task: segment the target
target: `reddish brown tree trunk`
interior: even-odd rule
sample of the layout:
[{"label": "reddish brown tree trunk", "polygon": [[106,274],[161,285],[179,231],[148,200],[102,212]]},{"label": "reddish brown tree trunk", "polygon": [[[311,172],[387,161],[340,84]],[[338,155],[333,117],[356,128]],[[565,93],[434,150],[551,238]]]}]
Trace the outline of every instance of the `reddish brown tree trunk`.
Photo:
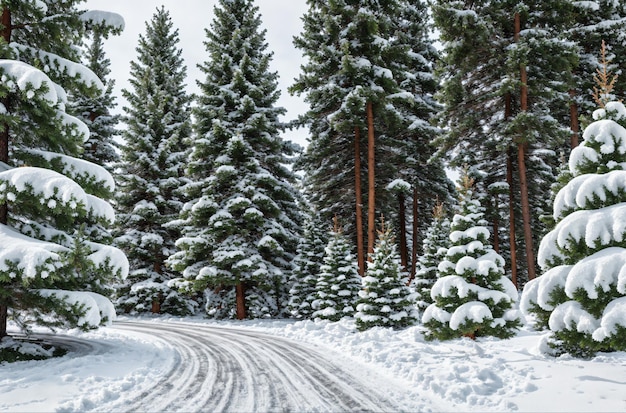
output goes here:
[{"label": "reddish brown tree trunk", "polygon": [[399,241],[401,265],[405,272],[408,268],[408,253],[406,233],[406,216],[405,195],[403,192],[399,192],[398,196],[399,208]]},{"label": "reddish brown tree trunk", "polygon": [[363,240],[363,227],[362,204],[361,169],[360,146],[360,130],[358,126],[355,129],[354,153],[355,159],[355,187],[356,209],[357,258],[358,262],[358,268],[360,276],[364,276],[365,272],[365,264]]},{"label": "reddish brown tree trunk", "polygon": [[490,207],[494,214],[493,219],[492,225],[493,229],[493,248],[498,254],[500,251],[500,244],[499,227],[498,208],[497,195],[495,195],[491,198],[488,198],[489,207]]},{"label": "reddish brown tree trunk", "polygon": [[[520,180],[520,185],[522,213],[524,228],[525,247],[528,272],[528,277],[530,281],[535,278],[535,264],[532,234],[530,210],[527,180],[527,174],[525,162],[525,155],[527,144],[522,138],[518,143],[518,169]],[[521,109],[523,113],[528,110],[528,101],[527,78],[526,67],[522,64],[520,67],[521,93]],[[521,27],[520,17],[519,13],[515,13],[515,40],[518,41]]]},{"label": "reddish brown tree trunk", "polygon": [[374,248],[375,232],[375,151],[375,140],[373,114],[373,106],[371,102],[368,102],[366,108],[368,132],[368,247],[367,251],[368,255],[368,261],[371,259]]},{"label": "reddish brown tree trunk", "polygon": [[247,317],[245,305],[245,289],[243,283],[239,280],[236,285],[236,316],[238,320],[242,320]]},{"label": "reddish brown tree trunk", "polygon": [[514,285],[518,288],[517,262],[516,243],[515,213],[514,195],[513,186],[513,161],[512,163],[513,152],[512,147],[507,155],[507,182],[509,186],[509,229],[511,264],[511,278]]}]

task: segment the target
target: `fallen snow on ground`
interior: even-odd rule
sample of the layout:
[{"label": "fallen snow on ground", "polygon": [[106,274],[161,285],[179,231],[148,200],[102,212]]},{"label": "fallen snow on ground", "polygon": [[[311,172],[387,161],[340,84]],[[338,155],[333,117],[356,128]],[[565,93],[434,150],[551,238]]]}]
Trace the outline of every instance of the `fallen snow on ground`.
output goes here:
[{"label": "fallen snow on ground", "polygon": [[[439,410],[472,411],[565,412],[626,412],[626,352],[600,354],[589,361],[565,357],[553,358],[542,353],[543,333],[523,330],[514,338],[507,340],[481,338],[477,340],[461,339],[444,342],[426,342],[419,326],[399,331],[377,328],[361,333],[357,332],[353,321],[325,322],[274,320],[256,320],[240,322],[218,322],[199,319],[141,318],[154,323],[204,323],[215,326],[234,327],[285,337],[312,345],[322,353],[326,350],[330,358],[343,354],[356,365],[361,363],[392,375],[408,384],[425,398],[434,401],[428,410]],[[155,337],[151,339],[118,329],[106,327],[91,333],[69,332],[70,337],[87,338],[98,344],[80,357],[66,357],[40,362],[22,362],[0,365],[0,411],[68,411],[68,401],[97,388],[99,396],[88,400],[101,400],[103,404],[139,391],[165,371],[175,360],[175,353]],[[98,403],[81,405],[81,410],[98,410]],[[409,407],[411,401],[407,399],[397,404]],[[424,410],[423,399],[415,409]]]}]

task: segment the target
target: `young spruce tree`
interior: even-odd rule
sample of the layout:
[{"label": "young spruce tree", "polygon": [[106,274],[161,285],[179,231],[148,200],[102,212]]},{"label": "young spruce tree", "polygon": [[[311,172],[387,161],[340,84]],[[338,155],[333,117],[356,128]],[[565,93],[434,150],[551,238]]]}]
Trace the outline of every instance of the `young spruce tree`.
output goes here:
[{"label": "young spruce tree", "polygon": [[296,176],[285,166],[290,163],[288,156],[293,155],[295,146],[281,138],[280,132],[285,128],[278,118],[286,109],[274,106],[278,99],[277,76],[269,67],[272,54],[268,52],[258,8],[252,0],[220,0],[214,10],[215,16],[204,42],[209,59],[199,67],[206,77],[199,85],[201,89],[195,114],[196,132],[187,172],[192,181],[185,189],[190,200],[184,207],[177,225],[182,231],[182,236],[177,242],[178,252],[168,260],[173,267],[183,272],[182,287],[206,293],[206,312],[212,317],[266,317],[286,314],[288,301],[288,283],[298,242],[301,218],[297,203],[299,196],[295,188]]},{"label": "young spruce tree", "polygon": [[131,90],[123,90],[130,106],[124,108],[126,114],[124,118],[127,128],[123,133],[122,158],[117,171],[118,189],[116,198],[118,211],[117,237],[115,241],[127,254],[131,264],[131,271],[125,283],[118,287],[117,307],[124,312],[165,312],[178,315],[189,314],[194,310],[194,303],[169,286],[169,281],[179,275],[164,264],[167,257],[174,253],[178,231],[166,224],[177,218],[184,201],[178,189],[186,182],[183,173],[186,161],[188,140],[191,133],[190,106],[190,97],[185,91],[186,68],[181,57],[178,33],[174,28],[168,11],[161,6],[146,25],[146,35],[140,35],[136,61],[131,62]]},{"label": "young spruce tree", "polygon": [[511,337],[520,325],[520,315],[516,307],[518,293],[511,281],[504,274],[504,259],[494,251],[489,243],[490,234],[484,216],[484,209],[473,193],[473,181],[465,174],[462,179],[462,186],[459,190],[461,199],[458,212],[453,218],[450,237],[451,245],[447,252],[446,259],[438,265],[439,277],[431,289],[431,296],[434,302],[426,308],[421,320],[428,330],[426,335],[428,339],[446,340],[466,336],[473,338],[480,336]]},{"label": "young spruce tree", "polygon": [[557,226],[541,240],[538,259],[544,274],[525,286],[522,296],[522,310],[535,316],[538,327],[552,330],[551,345],[560,353],[566,352],[576,356],[588,357],[599,351],[622,351],[626,350],[626,206],[626,108],[623,103],[614,100],[613,89],[615,78],[609,75],[606,60],[603,70],[599,70],[596,79],[599,83],[595,96],[600,108],[593,113],[594,122],[585,128],[581,144],[572,150],[569,161],[569,172],[572,178],[558,193],[555,199],[553,217]]},{"label": "young spruce tree", "polygon": [[417,320],[418,313],[415,304],[415,296],[407,285],[407,273],[402,270],[400,259],[390,228],[385,227],[384,219],[381,223],[381,228],[378,232],[378,239],[369,263],[366,274],[362,281],[362,288],[359,292],[359,298],[357,303],[355,317],[357,330],[363,331],[376,326],[382,327],[401,328],[413,325]]},{"label": "young spruce tree", "polygon": [[423,243],[423,253],[419,259],[419,264],[415,278],[412,284],[416,291],[417,297],[417,307],[422,313],[433,301],[431,294],[431,290],[438,277],[438,265],[445,259],[450,243],[450,221],[445,212],[443,204],[439,203],[434,209],[433,214],[433,220],[426,233]]},{"label": "young spruce tree", "polygon": [[311,303],[314,310],[312,317],[316,319],[338,321],[345,317],[354,317],[358,293],[361,287],[361,281],[356,260],[351,250],[351,245],[339,226],[337,217],[335,217],[333,229],[326,247],[323,261],[317,281],[315,290],[315,300]]},{"label": "young spruce tree", "polygon": [[328,242],[328,237],[319,217],[314,211],[310,211],[305,220],[302,238],[299,243],[296,256],[294,260],[294,269],[290,278],[289,305],[289,311],[291,315],[296,318],[311,318],[313,309],[311,305],[315,298],[315,290],[317,281],[324,256],[325,248]]},{"label": "young spruce tree", "polygon": [[[33,323],[54,327],[93,328],[112,314],[109,302],[93,291],[105,291],[114,276],[124,276],[127,272],[128,262],[121,251],[101,243],[102,229],[114,220],[113,208],[103,199],[109,198],[114,190],[113,177],[102,167],[77,158],[90,132],[84,123],[67,113],[68,96],[96,96],[105,90],[98,76],[80,63],[79,47],[82,43],[86,23],[92,22],[95,16],[89,12],[81,12],[78,8],[79,1],[50,2],[4,1],[0,6],[2,17],[0,25],[0,141],[0,338],[7,335],[7,322],[9,318],[27,332]],[[115,15],[102,12],[97,14],[100,23],[109,30],[120,30],[108,24]]]}]

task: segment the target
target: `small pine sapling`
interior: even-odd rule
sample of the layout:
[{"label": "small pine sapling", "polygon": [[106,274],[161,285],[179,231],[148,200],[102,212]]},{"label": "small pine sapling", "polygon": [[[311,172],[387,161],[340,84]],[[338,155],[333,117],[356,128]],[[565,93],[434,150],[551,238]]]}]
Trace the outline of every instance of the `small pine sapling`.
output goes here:
[{"label": "small pine sapling", "polygon": [[517,291],[510,280],[505,275],[503,258],[495,252],[489,242],[490,233],[484,215],[484,209],[478,200],[474,198],[473,181],[465,174],[461,179],[459,211],[453,217],[450,236],[451,245],[447,252],[446,257],[438,266],[439,276],[430,293],[434,303],[427,307],[422,317],[423,323],[427,328],[426,338],[444,340],[462,337],[494,336],[501,338],[507,338],[512,336],[521,323],[519,311],[516,309]]},{"label": "small pine sapling", "polygon": [[315,299],[312,303],[314,311],[312,315],[315,319],[338,321],[345,317],[352,317],[355,312],[356,303],[361,285],[361,278],[358,273],[358,267],[349,242],[338,223],[337,217],[335,215],[333,231],[325,250],[324,262],[320,269],[319,277],[316,284]]},{"label": "small pine sapling", "polygon": [[367,273],[362,280],[362,288],[359,292],[359,298],[355,317],[357,330],[363,331],[373,327],[390,327],[396,329],[413,325],[417,319],[417,309],[415,305],[415,296],[407,285],[407,274],[402,271],[399,255],[390,229],[381,217],[381,228],[378,232],[378,238],[373,252],[368,263]]}]

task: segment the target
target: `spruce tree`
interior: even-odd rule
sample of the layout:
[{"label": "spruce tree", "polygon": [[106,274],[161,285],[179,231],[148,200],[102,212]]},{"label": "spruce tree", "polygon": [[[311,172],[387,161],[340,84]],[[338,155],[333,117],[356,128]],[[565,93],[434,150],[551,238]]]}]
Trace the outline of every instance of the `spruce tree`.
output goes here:
[{"label": "spruce tree", "polygon": [[295,188],[296,176],[287,168],[296,146],[279,137],[284,126],[278,119],[286,109],[275,106],[279,96],[276,73],[269,69],[272,54],[268,51],[258,7],[250,0],[220,0],[214,11],[215,17],[206,33],[205,45],[209,58],[199,67],[206,77],[199,85],[201,90],[196,111],[195,137],[187,173],[192,182],[184,188],[190,200],[184,207],[177,225],[182,229],[182,236],[177,242],[178,252],[168,260],[173,267],[183,272],[180,287],[204,292],[207,300],[206,309],[209,316],[246,318],[286,315],[288,300],[288,281],[292,268],[300,231],[301,217],[297,203],[299,196]]},{"label": "spruce tree", "polygon": [[501,338],[511,337],[520,325],[520,314],[516,309],[517,291],[504,272],[504,259],[494,251],[489,243],[490,234],[484,216],[484,209],[474,195],[472,180],[465,174],[462,179],[462,186],[459,190],[460,196],[460,204],[457,214],[453,217],[450,236],[451,245],[447,252],[446,257],[438,266],[439,276],[432,288],[431,295],[434,302],[427,307],[421,319],[427,330],[426,338],[444,340],[466,336],[473,338],[481,336],[493,336]]},{"label": "spruce tree", "polygon": [[178,190],[186,181],[183,174],[187,154],[188,140],[191,134],[190,97],[185,91],[186,68],[181,57],[178,32],[174,27],[169,14],[164,7],[159,7],[147,25],[145,35],[140,35],[137,49],[137,60],[131,62],[130,83],[133,89],[122,91],[130,104],[125,109],[124,121],[127,127],[122,136],[121,159],[117,169],[117,179],[119,186],[116,197],[118,213],[116,244],[127,253],[131,266],[131,272],[125,282],[118,286],[117,308],[125,312],[164,312],[179,315],[192,313],[195,304],[170,287],[169,282],[180,275],[165,265],[165,261],[175,250],[175,242],[179,236],[178,231],[167,224],[177,218],[184,199]]},{"label": "spruce tree", "polygon": [[101,80],[106,88],[105,92],[93,97],[77,97],[72,105],[72,109],[89,128],[90,132],[89,138],[83,145],[83,158],[89,161],[102,166],[111,172],[113,163],[119,161],[119,156],[116,151],[114,139],[119,135],[116,127],[120,121],[120,115],[111,113],[117,105],[113,93],[115,79],[107,79],[110,74],[110,60],[106,57],[104,49],[104,33],[101,26],[97,25],[91,30],[91,42],[84,55],[83,59],[87,67],[91,69]]},{"label": "spruce tree", "polygon": [[390,228],[386,227],[383,219],[378,235],[378,239],[371,258],[368,262],[368,267],[366,275],[362,280],[362,288],[359,292],[359,298],[357,303],[355,317],[357,330],[363,331],[373,327],[390,327],[396,329],[413,325],[417,320],[417,309],[415,305],[415,296],[407,285],[407,273],[402,271],[400,259]]},{"label": "spruce tree", "polygon": [[[481,200],[491,221],[496,225],[513,222],[513,240],[499,233],[498,240],[504,240],[501,250],[509,249],[520,253],[511,265],[513,269],[520,267],[520,279],[523,283],[536,266],[532,259],[536,248],[530,248],[547,229],[539,218],[545,214],[545,199],[550,196],[549,184],[555,180],[557,155],[569,142],[569,91],[575,85],[571,74],[576,65],[576,47],[564,37],[574,18],[571,2],[564,0],[520,2],[507,0],[502,2],[437,0],[433,7],[433,15],[444,44],[443,58],[438,68],[442,85],[439,97],[445,108],[438,120],[445,132],[436,142],[439,154],[446,153],[451,164],[460,167],[470,165],[480,193],[491,198]],[[510,187],[509,200],[510,208],[498,208],[502,192],[489,189]],[[523,217],[521,206],[528,197],[528,216]],[[515,30],[515,15],[520,17],[520,31]],[[524,227],[532,230],[527,238]],[[509,241],[515,241],[517,245],[506,246]]]},{"label": "spruce tree", "polygon": [[449,219],[446,215],[443,204],[439,203],[434,209],[433,214],[433,219],[426,233],[423,243],[423,252],[419,259],[419,266],[414,279],[412,285],[416,292],[417,307],[422,313],[433,301],[431,294],[431,290],[438,277],[438,265],[445,259],[450,243],[450,223]]},{"label": "spruce tree", "polygon": [[[79,0],[59,2],[2,2],[0,56],[0,195],[0,339],[8,334],[6,328],[8,318],[27,331],[36,323],[52,327],[78,327],[84,329],[95,327],[113,314],[98,304],[105,302],[94,292],[106,292],[113,277],[126,275],[128,263],[122,252],[106,244],[105,228],[114,220],[113,208],[104,200],[111,196],[115,186],[111,175],[100,166],[76,158],[90,133],[86,125],[65,110],[72,105],[67,96],[96,96],[105,90],[98,76],[80,63],[79,47],[91,15],[78,9]],[[102,29],[115,31],[120,28],[109,25],[106,13],[100,13]]]},{"label": "spruce tree", "polygon": [[[309,10],[303,18],[305,30],[293,41],[308,59],[291,89],[292,93],[303,94],[310,108],[300,121],[307,124],[311,132],[310,142],[305,152],[298,161],[297,168],[304,171],[305,189],[322,215],[328,219],[336,213],[345,224],[346,235],[355,240],[358,247],[361,242],[359,223],[363,216],[361,205],[368,208],[368,229],[371,234],[365,238],[373,247],[375,239],[374,222],[370,202],[375,200],[375,211],[396,220],[402,204],[395,192],[377,190],[400,178],[425,191],[421,195],[429,201],[419,203],[419,216],[427,217],[430,213],[432,192],[442,192],[441,197],[446,198],[445,190],[451,188],[438,162],[429,167],[426,162],[432,149],[428,146],[437,130],[428,124],[429,119],[437,109],[432,96],[437,84],[432,75],[432,68],[436,53],[428,37],[424,2],[397,0],[384,2],[343,0],[330,2],[309,0]],[[375,138],[373,148],[368,148],[372,132]],[[367,107],[373,109],[369,125]]]},{"label": "spruce tree", "polygon": [[626,351],[626,254],[624,216],[626,209],[626,163],[623,158],[626,153],[626,107],[620,102],[610,101],[613,96],[614,78],[608,74],[608,70],[600,70],[596,77],[599,84],[596,100],[601,107],[592,113],[594,121],[585,129],[582,143],[572,150],[569,160],[569,171],[571,178],[560,190],[555,198],[553,215],[556,225],[541,241],[538,259],[544,272],[542,276],[527,284],[522,294],[522,310],[534,316],[538,327],[551,329],[551,344],[559,353],[566,352],[576,356],[588,357],[599,351]]},{"label": "spruce tree", "polygon": [[323,261],[325,248],[328,242],[328,236],[316,212],[310,211],[306,218],[304,225],[302,238],[299,243],[296,256],[294,260],[294,269],[290,278],[289,305],[289,311],[292,317],[310,319],[313,312],[311,305],[315,297],[315,289],[321,266]]},{"label": "spruce tree", "polygon": [[361,278],[358,273],[358,267],[349,241],[344,234],[338,223],[338,219],[335,217],[333,230],[330,235],[330,239],[325,249],[325,254],[315,288],[315,299],[312,303],[313,312],[312,317],[316,319],[327,320],[335,322],[347,317],[354,317],[358,293],[361,287]]}]

